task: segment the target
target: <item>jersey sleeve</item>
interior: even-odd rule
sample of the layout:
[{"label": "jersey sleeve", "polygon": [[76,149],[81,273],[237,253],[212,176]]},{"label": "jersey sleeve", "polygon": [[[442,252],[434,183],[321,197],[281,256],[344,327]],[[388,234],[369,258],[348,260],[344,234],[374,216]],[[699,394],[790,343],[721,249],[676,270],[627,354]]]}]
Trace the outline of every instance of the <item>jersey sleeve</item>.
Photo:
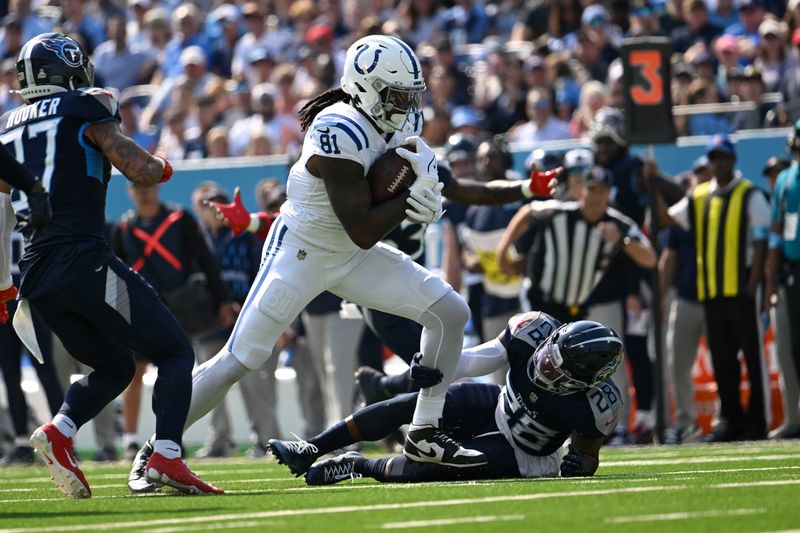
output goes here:
[{"label": "jersey sleeve", "polygon": [[370,147],[369,137],[361,124],[349,117],[337,114],[322,114],[315,119],[306,136],[304,149],[310,149],[310,154],[324,157],[353,160],[365,167],[365,173],[368,166],[368,151]]},{"label": "jersey sleeve", "polygon": [[575,417],[575,425],[573,430],[589,438],[597,438],[610,435],[619,423],[625,423],[622,419],[623,405],[622,396],[618,388],[611,379],[607,379],[598,386],[590,389],[586,394],[588,405],[584,416]]},{"label": "jersey sleeve", "polygon": [[112,121],[120,122],[119,107],[117,99],[108,91],[98,88],[90,88],[77,91],[72,91],[63,96],[60,106],[60,111],[62,115],[80,118],[90,124]]}]

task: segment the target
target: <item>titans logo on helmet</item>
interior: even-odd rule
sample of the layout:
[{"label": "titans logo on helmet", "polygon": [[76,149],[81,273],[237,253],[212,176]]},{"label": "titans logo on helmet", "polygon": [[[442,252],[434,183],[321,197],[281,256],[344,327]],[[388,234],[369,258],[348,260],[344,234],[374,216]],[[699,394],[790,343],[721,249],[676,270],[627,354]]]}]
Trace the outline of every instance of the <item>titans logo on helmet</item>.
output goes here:
[{"label": "titans logo on helmet", "polygon": [[80,49],[75,43],[66,41],[51,39],[43,39],[40,41],[45,48],[53,52],[70,67],[80,67],[83,63],[83,54]]}]

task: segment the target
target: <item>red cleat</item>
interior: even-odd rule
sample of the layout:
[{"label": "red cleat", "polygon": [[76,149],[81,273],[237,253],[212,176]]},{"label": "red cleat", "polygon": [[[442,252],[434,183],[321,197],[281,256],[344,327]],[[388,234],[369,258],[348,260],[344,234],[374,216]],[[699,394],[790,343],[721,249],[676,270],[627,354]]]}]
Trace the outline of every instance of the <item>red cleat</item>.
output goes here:
[{"label": "red cleat", "polygon": [[180,458],[168,459],[159,453],[154,452],[147,463],[146,470],[147,479],[153,482],[159,482],[177,489],[182,492],[189,494],[224,494],[223,490],[205,482],[201,479],[189,469],[187,464]]},{"label": "red cleat", "polygon": [[72,498],[88,498],[92,495],[89,485],[80,469],[74,456],[72,439],[65,436],[51,422],[37,428],[30,439],[31,444],[38,453],[42,456],[56,486],[66,495]]}]

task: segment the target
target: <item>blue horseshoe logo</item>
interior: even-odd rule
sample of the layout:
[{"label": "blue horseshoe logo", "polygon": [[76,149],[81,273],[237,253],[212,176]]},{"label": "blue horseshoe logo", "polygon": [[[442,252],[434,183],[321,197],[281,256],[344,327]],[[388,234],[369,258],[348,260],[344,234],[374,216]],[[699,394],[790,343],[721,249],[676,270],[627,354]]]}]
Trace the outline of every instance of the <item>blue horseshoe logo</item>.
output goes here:
[{"label": "blue horseshoe logo", "polygon": [[360,67],[358,62],[360,55],[366,51],[370,47],[366,43],[356,54],[354,61],[354,67],[357,73],[364,75],[372,72],[376,68],[380,55],[382,51],[380,48],[376,49],[372,64],[365,71]]}]

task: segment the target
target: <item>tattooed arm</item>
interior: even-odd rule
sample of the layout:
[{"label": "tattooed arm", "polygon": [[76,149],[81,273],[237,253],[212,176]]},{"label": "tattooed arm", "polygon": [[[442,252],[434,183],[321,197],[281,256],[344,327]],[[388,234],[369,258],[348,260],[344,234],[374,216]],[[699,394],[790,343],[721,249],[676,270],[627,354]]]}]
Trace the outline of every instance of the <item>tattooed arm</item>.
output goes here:
[{"label": "tattooed arm", "polygon": [[100,148],[102,152],[125,177],[138,185],[149,186],[156,184],[161,180],[165,164],[165,160],[153,156],[128,137],[123,134],[118,123],[109,121],[91,125],[86,128],[84,135],[93,143]]}]

